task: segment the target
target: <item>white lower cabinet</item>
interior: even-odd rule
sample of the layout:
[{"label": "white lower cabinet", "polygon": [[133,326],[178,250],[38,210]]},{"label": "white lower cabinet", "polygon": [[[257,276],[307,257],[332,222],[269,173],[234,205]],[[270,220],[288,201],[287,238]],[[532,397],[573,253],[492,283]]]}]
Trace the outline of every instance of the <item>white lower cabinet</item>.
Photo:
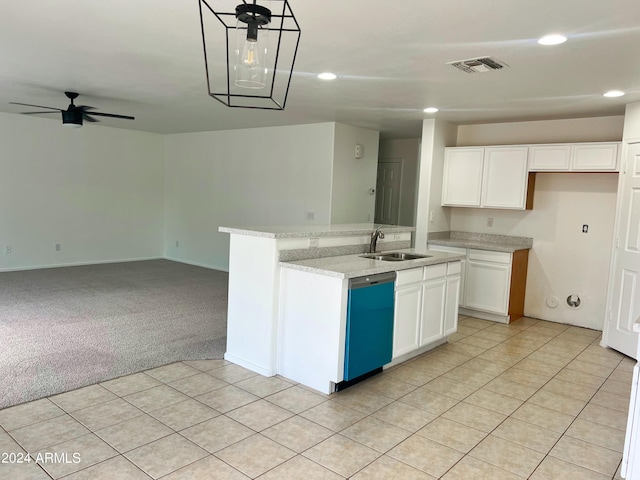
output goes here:
[{"label": "white lower cabinet", "polygon": [[508,313],[509,290],[511,275],[511,254],[500,252],[479,251],[470,249],[469,256],[466,267],[467,281],[467,288],[465,294],[465,307],[503,315]]},{"label": "white lower cabinet", "polygon": [[443,332],[446,290],[446,275],[442,277],[425,281],[422,285],[422,297],[423,297],[420,328],[420,342],[419,346],[423,346],[438,340],[443,337]]},{"label": "white lower cabinet", "polygon": [[464,308],[463,313],[481,318],[508,323],[522,317],[524,313],[524,305],[528,259],[528,250],[517,250],[512,253],[428,244],[428,250],[440,251],[465,255],[465,259],[462,260],[459,278],[460,285],[458,303],[459,307]]},{"label": "white lower cabinet", "polygon": [[396,279],[393,354],[394,359],[400,357],[428,344],[432,343],[456,331],[457,327],[458,305],[460,278],[460,261],[437,265],[398,271]]},{"label": "white lower cabinet", "polygon": [[421,283],[414,284],[400,288],[396,288],[395,295],[395,314],[394,323],[393,356],[395,358],[419,348],[419,334],[420,320],[422,313],[422,287]]}]

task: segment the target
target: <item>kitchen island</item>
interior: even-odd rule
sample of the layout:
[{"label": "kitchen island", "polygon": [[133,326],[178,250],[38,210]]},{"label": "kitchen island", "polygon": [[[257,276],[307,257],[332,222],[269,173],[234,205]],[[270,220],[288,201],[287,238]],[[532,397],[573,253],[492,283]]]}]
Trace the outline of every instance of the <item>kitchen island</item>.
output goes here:
[{"label": "kitchen island", "polygon": [[[221,227],[219,231],[231,233],[230,252],[229,294],[226,360],[267,376],[279,374],[327,393],[331,392],[332,385],[342,380],[342,367],[340,363],[344,356],[344,315],[346,311],[346,295],[350,278],[385,272],[412,271],[411,277],[419,276],[422,283],[423,268],[446,265],[460,259],[460,255],[438,252],[416,251],[409,248],[414,227],[382,226],[385,237],[378,242],[378,251],[400,251],[424,254],[431,257],[394,262],[360,258],[368,251],[372,232],[379,226],[371,224],[352,224],[303,227]],[[313,380],[302,378],[288,367],[297,361],[299,370],[306,371],[308,364],[330,374],[312,374]],[[314,348],[297,354],[298,347],[308,340]],[[317,320],[305,322],[302,310],[312,313]],[[326,337],[314,336],[314,330],[320,329]],[[320,311],[316,305],[326,309],[327,315],[317,315]],[[296,326],[289,322],[297,318]],[[290,345],[298,345],[293,351]]]},{"label": "kitchen island", "polygon": [[[224,359],[266,376],[274,376],[277,372],[278,321],[280,298],[280,262],[301,260],[361,253],[368,251],[371,232],[381,225],[370,223],[358,224],[313,225],[295,226],[220,227],[218,231],[230,234],[228,311],[227,320],[227,347]],[[378,242],[378,249],[386,250],[410,247],[413,227],[382,225],[386,237]]]},{"label": "kitchen island", "polygon": [[417,249],[404,249],[399,252],[423,255],[427,257],[396,262],[363,258],[359,255],[352,255],[292,262],[281,262],[281,289],[279,327],[278,361],[277,368],[279,374],[325,393],[332,393],[337,385],[344,381],[346,338],[348,323],[349,281],[395,271],[393,326],[391,334],[392,355],[385,367],[404,361],[444,343],[448,335],[456,331],[457,325],[461,255]]}]

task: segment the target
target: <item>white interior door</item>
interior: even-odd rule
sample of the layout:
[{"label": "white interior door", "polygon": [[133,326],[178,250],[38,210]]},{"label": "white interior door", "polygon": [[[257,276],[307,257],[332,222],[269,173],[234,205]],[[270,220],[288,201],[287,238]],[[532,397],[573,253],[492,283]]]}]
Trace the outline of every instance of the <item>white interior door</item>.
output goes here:
[{"label": "white interior door", "polygon": [[606,345],[631,357],[636,358],[638,334],[633,332],[633,324],[640,315],[640,143],[629,145],[621,174],[623,177],[620,183],[621,195],[620,209],[616,234],[616,244],[612,277],[613,285],[611,300],[611,316],[607,326]]},{"label": "white interior door", "polygon": [[399,221],[399,210],[401,183],[401,169],[402,165],[401,160],[392,161],[378,162],[377,187],[375,217],[375,223],[381,224],[398,225]]}]

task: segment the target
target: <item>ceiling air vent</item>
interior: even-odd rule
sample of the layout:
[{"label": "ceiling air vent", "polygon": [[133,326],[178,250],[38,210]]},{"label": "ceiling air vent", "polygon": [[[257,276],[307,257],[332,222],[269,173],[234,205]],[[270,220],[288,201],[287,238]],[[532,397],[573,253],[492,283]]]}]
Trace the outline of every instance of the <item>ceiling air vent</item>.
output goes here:
[{"label": "ceiling air vent", "polygon": [[470,59],[448,62],[447,64],[451,65],[467,73],[482,73],[501,69],[508,66],[507,64],[488,56]]}]

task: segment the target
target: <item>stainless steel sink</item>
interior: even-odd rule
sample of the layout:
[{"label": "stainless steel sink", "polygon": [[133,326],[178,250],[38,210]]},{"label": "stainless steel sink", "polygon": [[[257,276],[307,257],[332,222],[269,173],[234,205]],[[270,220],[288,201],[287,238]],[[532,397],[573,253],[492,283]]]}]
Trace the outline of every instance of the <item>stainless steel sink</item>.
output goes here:
[{"label": "stainless steel sink", "polygon": [[366,254],[360,256],[363,258],[386,261],[402,261],[418,259],[429,258],[433,256],[427,255],[409,253],[399,252],[383,252],[385,253]]}]

